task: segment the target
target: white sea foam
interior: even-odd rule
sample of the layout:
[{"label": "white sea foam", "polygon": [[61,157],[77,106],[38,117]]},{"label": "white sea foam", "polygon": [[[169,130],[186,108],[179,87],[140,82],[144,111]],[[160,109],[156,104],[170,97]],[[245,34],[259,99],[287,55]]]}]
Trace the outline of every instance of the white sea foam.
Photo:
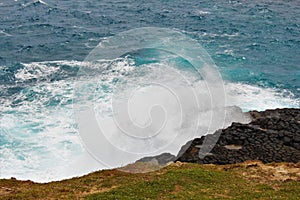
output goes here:
[{"label": "white sea foam", "polygon": [[264,111],[262,110],[270,109],[290,107],[294,107],[296,108],[300,107],[300,98],[297,99],[294,94],[287,90],[279,90],[275,88],[265,88],[257,86],[240,83],[234,83],[230,82],[225,84],[227,92],[227,105],[235,105],[241,107],[244,111],[255,110]]},{"label": "white sea foam", "polygon": [[[55,173],[51,175],[46,173],[43,178],[36,174],[51,170],[55,171],[57,167],[64,166],[72,161],[77,155],[82,152],[80,141],[74,128],[74,120],[72,117],[72,105],[70,104],[72,100],[72,84],[67,81],[59,81],[52,83],[42,83],[30,88],[25,89],[14,97],[11,101],[1,105],[0,128],[7,131],[0,132],[10,139],[2,145],[0,150],[1,172],[1,177],[7,177],[14,176],[23,179],[32,179],[38,181],[45,181],[54,180],[62,176]],[[16,101],[20,102],[16,107],[12,101]]]},{"label": "white sea foam", "polygon": [[198,10],[196,12],[197,15],[202,16],[207,15],[212,13],[208,11]]},{"label": "white sea foam", "polygon": [[[17,177],[19,179],[30,179],[35,181],[44,182],[73,177],[104,168],[102,164],[94,160],[85,150],[80,140],[73,115],[73,108],[72,104],[75,79],[66,79],[52,82],[40,82],[24,89],[10,99],[5,99],[0,106],[0,136],[4,138],[5,143],[0,147],[1,178]],[[127,84],[133,87],[148,80],[154,83],[156,79],[170,88],[180,97],[188,96],[182,100],[181,104],[186,112],[181,119],[176,116],[180,111],[176,100],[168,88],[154,86],[150,87],[140,87],[132,97],[130,106],[136,106],[130,110],[134,120],[138,125],[142,126],[148,123],[149,116],[140,115],[145,112],[143,105],[149,105],[154,102],[164,105],[169,114],[169,121],[158,143],[151,147],[157,147],[172,140],[176,135],[180,135],[180,140],[175,140],[168,148],[169,152],[176,154],[181,146],[188,140],[207,132],[209,126],[213,126],[212,131],[223,127],[211,125],[212,109],[222,109],[210,104],[204,81],[192,75],[188,72],[177,69],[170,71],[162,65],[152,64],[134,74],[134,63],[128,58],[117,60],[111,65],[103,64],[100,76],[83,78],[87,84],[96,84],[99,90],[86,99],[92,102],[95,107],[95,112],[99,123],[106,123],[107,132],[111,134],[108,139],[116,145],[128,151],[141,151],[133,147],[140,145],[133,140],[129,141],[130,145],[126,147],[122,146],[127,137],[119,135],[109,114],[112,109],[111,99],[113,95],[112,91],[119,85],[115,83],[117,78],[131,76],[131,82]],[[299,99],[294,98],[291,92],[238,83],[225,83],[227,106],[237,105],[245,111],[254,109],[259,110],[282,107],[299,107]],[[74,66],[86,66],[88,71],[98,69],[101,63],[96,64],[73,61],[55,61],[47,62],[24,64],[24,68],[16,74],[17,81],[23,81],[48,77],[57,72],[59,66],[63,65]],[[249,120],[235,107],[228,107],[224,127],[230,125],[232,121],[245,121]],[[188,97],[193,89],[200,100],[200,108]],[[119,166],[138,159],[140,155],[135,157],[117,160]],[[195,127],[197,118],[200,122],[200,128],[198,133],[190,133],[191,127]],[[184,77],[188,77],[188,82],[184,82]],[[105,86],[105,90],[101,90],[101,86]],[[79,104],[85,102],[74,102]]]},{"label": "white sea foam", "polygon": [[[204,32],[200,34],[201,38],[202,37],[217,38],[218,37],[223,37],[227,38],[236,37],[240,36],[239,33],[228,34],[226,33],[221,34],[215,33],[210,33]],[[186,32],[190,34],[194,34],[199,35],[199,34],[198,32]]]},{"label": "white sea foam", "polygon": [[23,7],[27,7],[31,5],[39,3],[40,4],[47,5],[48,7],[48,5],[45,1],[39,0],[34,0],[34,1],[26,3],[27,4],[22,4]]},{"label": "white sea foam", "polygon": [[[3,30],[0,30],[0,34],[2,34],[6,36],[10,36],[9,37],[13,35],[7,33]],[[0,5],[1,5],[1,4],[0,3]]]},{"label": "white sea foam", "polygon": [[53,74],[59,70],[59,67],[57,66],[50,66],[45,63],[35,63],[25,64],[24,62],[24,68],[20,69],[15,75],[15,78],[18,80],[22,81],[36,79],[45,78],[49,78],[49,76]]}]

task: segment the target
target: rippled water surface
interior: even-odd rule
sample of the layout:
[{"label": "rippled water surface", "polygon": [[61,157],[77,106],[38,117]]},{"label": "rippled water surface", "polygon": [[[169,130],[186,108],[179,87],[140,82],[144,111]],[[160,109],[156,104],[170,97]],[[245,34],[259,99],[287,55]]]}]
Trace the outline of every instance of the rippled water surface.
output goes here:
[{"label": "rippled water surface", "polygon": [[[95,46],[104,39],[130,29],[142,27],[159,27],[179,30],[196,41],[206,49],[216,64],[225,82],[228,105],[236,105],[245,110],[285,107],[300,107],[300,1],[296,0],[284,1],[280,0],[230,1],[217,0],[191,1],[170,0],[152,1],[131,1],[127,0],[111,1],[101,1],[91,0],[85,1],[23,0],[1,0],[0,5],[0,159],[1,164],[0,177],[12,177],[42,181],[57,180],[63,178],[86,173],[99,168],[96,163],[87,164],[92,160],[86,157],[86,153],[78,137],[78,133],[73,116],[73,91],[78,69],[91,66],[83,60]],[[132,67],[148,65],[150,71],[142,71],[160,79],[161,71],[167,74],[160,66],[158,71],[151,71],[152,67],[161,65],[127,57],[117,61],[100,74],[103,79],[103,92],[107,93],[113,84],[112,80],[117,75],[129,73]],[[175,79],[174,85],[180,81]],[[100,108],[105,110],[105,104]],[[200,82],[194,85],[201,86]],[[166,80],[172,80],[165,76]]]}]

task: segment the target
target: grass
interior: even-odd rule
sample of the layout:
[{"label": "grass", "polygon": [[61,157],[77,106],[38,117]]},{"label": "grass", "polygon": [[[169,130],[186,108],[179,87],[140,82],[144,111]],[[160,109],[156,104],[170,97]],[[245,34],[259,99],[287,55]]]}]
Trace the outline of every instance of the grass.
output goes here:
[{"label": "grass", "polygon": [[96,172],[79,178],[75,178],[58,182],[54,182],[43,184],[39,184],[28,181],[27,182],[10,179],[8,180],[0,180],[0,199],[92,199],[195,199],[300,199],[300,169],[298,165],[288,164],[278,164],[264,165],[258,162],[250,162],[242,164],[218,166],[212,165],[202,165],[182,163],[178,163],[172,164],[164,168],[153,172],[136,174],[127,173],[115,169]]}]

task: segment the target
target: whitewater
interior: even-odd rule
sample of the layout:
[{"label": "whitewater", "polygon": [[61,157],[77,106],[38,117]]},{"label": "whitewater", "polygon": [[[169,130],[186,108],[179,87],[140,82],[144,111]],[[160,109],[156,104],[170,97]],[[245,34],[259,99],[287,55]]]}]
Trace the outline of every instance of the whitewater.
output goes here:
[{"label": "whitewater", "polygon": [[[265,0],[261,1],[209,1],[197,2],[167,1],[157,4],[146,1],[133,2],[123,1],[114,2],[108,1],[57,1],[53,0],[35,1],[10,1],[6,0],[0,3],[0,178],[16,177],[18,179],[46,182],[79,176],[97,170],[123,166],[143,157],[168,152],[176,155],[181,147],[189,140],[228,126],[234,121],[245,122],[251,120],[241,111],[258,110],[292,107],[300,108],[300,73],[299,61],[300,49],[300,5],[298,1],[281,2]],[[190,63],[182,57],[160,49],[149,49],[139,52],[134,52],[111,59],[94,61],[87,58],[94,48],[108,39],[121,33],[140,27],[162,27],[177,31],[193,39],[194,43],[204,48],[212,59],[221,77],[225,101],[211,102],[210,94],[205,77],[198,74]],[[126,152],[119,155],[107,154],[105,146],[98,148],[100,155],[87,145],[80,132],[80,124],[76,118],[82,105],[92,105],[94,118],[86,117],[99,126],[105,134],[97,138],[98,141],[106,141],[114,147],[116,152]],[[131,134],[120,134],[120,130],[133,128],[124,121],[114,121],[114,106],[122,105],[124,99],[128,100],[128,107],[131,119],[135,126],[148,131]],[[151,143],[144,138],[155,138]],[[212,115],[221,119],[216,118],[212,124]],[[119,43],[123,48],[126,43]],[[104,157],[100,156],[102,150]]]}]

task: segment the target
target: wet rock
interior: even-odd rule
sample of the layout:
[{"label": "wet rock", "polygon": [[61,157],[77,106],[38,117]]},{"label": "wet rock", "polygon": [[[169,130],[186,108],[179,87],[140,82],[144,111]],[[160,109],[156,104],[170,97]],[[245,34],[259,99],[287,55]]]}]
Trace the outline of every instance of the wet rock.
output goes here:
[{"label": "wet rock", "polygon": [[[203,136],[190,141],[182,147],[176,158],[176,161],[200,163],[225,164],[243,162],[247,160],[260,160],[265,163],[274,162],[292,162],[296,163],[300,161],[300,109],[276,109],[274,110],[267,110],[262,112],[254,111],[248,112],[252,119],[252,120],[249,124],[234,123],[226,129],[220,130],[216,133],[212,135]],[[211,151],[203,154],[200,150],[207,147],[211,138],[214,138],[219,135],[218,141]]]}]

